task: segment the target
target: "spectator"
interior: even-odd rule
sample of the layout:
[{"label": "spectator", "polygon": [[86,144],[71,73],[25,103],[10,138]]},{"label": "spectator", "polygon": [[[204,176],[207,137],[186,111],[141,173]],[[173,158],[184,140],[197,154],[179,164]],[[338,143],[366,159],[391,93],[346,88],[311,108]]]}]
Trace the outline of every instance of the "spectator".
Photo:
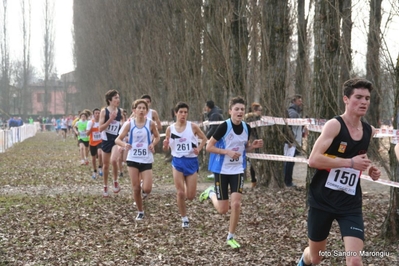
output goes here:
[{"label": "spectator", "polygon": [[[294,157],[298,154],[299,150],[297,149],[302,146],[303,126],[289,126],[290,130],[293,131],[288,133],[293,137],[287,139],[284,145],[284,156]],[[298,94],[294,95],[288,108],[288,118],[301,118],[302,108],[302,96]],[[295,187],[295,185],[292,181],[293,170],[295,162],[284,162],[284,179],[286,187]]]},{"label": "spectator", "polygon": [[[255,102],[251,104],[250,111],[250,112],[245,115],[245,122],[249,123],[252,122],[257,121],[261,119],[262,106],[259,103]],[[254,162],[251,162],[250,167],[251,184],[251,188],[255,188],[257,183],[257,181],[254,168],[252,164]],[[252,141],[255,139],[259,139],[258,128],[257,129],[256,127],[252,129],[250,139]],[[255,153],[259,153],[259,149],[255,149]]]},{"label": "spectator", "polygon": [[[215,106],[214,102],[212,100],[208,100],[206,103],[205,110],[207,114],[208,120],[208,121],[212,122],[213,121],[221,121],[225,120],[223,118],[222,111],[219,107]],[[218,126],[217,124],[213,125],[210,125],[208,128],[206,135],[208,139],[210,139]]]}]

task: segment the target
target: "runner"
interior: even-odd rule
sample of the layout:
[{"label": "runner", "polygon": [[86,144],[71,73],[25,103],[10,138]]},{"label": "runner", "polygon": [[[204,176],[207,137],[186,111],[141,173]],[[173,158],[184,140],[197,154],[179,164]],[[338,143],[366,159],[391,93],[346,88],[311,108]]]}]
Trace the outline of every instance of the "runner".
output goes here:
[{"label": "runner", "polygon": [[[122,131],[115,141],[116,144],[128,150],[127,161],[128,170],[131,181],[134,201],[136,204],[138,211],[136,220],[142,220],[144,217],[144,212],[141,191],[142,191],[148,195],[152,189],[152,168],[154,148],[160,139],[158,131],[154,122],[146,117],[148,110],[148,103],[144,100],[140,99],[135,101],[133,104],[133,109],[135,109],[135,118],[131,118],[129,123],[125,124]],[[141,174],[143,181],[142,188],[140,185],[140,179],[139,174]],[[129,135],[128,143],[124,142],[124,138]],[[151,139],[151,135],[153,135],[153,139]]]},{"label": "runner", "polygon": [[74,128],[75,134],[78,136],[79,152],[81,160],[81,165],[88,165],[88,161],[87,156],[89,144],[89,137],[86,130],[87,126],[87,115],[85,112],[81,112],[79,116],[80,120],[75,123]]},{"label": "runner", "polygon": [[156,124],[158,131],[160,132],[162,131],[162,127],[161,122],[159,118],[158,112],[155,110],[150,108],[152,101],[151,97],[148,95],[146,94],[141,96],[141,99],[144,99],[147,103],[149,108],[146,117],[154,121]]},{"label": "runner", "polygon": [[102,167],[102,158],[101,141],[102,143],[101,137],[101,133],[99,130],[99,121],[100,111],[97,107],[93,111],[93,119],[89,121],[88,121],[87,125],[87,129],[86,129],[90,137],[89,143],[90,147],[90,152],[92,157],[92,161],[93,171],[92,178],[95,179],[97,178],[97,157],[99,162],[98,171],[99,176],[103,176]]},{"label": "runner", "polygon": [[62,133],[63,141],[67,140],[66,139],[67,133],[67,125],[68,121],[66,117],[64,115],[63,118],[61,120],[61,125],[60,125]]},{"label": "runner", "polygon": [[241,247],[233,237],[238,223],[240,213],[242,196],[242,192],[244,184],[244,170],[246,166],[246,153],[263,146],[263,139],[255,139],[252,143],[249,143],[249,137],[251,134],[251,127],[243,121],[245,110],[245,100],[241,97],[235,97],[230,100],[229,107],[229,113],[231,117],[219,125],[207,144],[206,151],[211,153],[209,161],[208,170],[214,173],[215,179],[215,184],[206,189],[200,196],[201,202],[209,198],[218,212],[225,215],[229,209],[229,201],[228,188],[230,185],[231,197],[231,211],[229,229],[227,240],[227,244],[234,249]]},{"label": "runner", "polygon": [[118,178],[118,165],[117,165],[119,156],[118,151],[118,146],[115,145],[115,139],[117,138],[119,129],[122,123],[123,125],[122,113],[123,109],[119,108],[120,100],[119,94],[117,90],[109,90],[105,95],[107,107],[102,109],[100,113],[99,124],[100,125],[99,129],[102,133],[101,132],[102,137],[103,167],[103,180],[104,184],[103,197],[108,197],[108,182],[109,168],[112,163],[112,170],[113,176],[114,186],[113,193],[119,193],[120,189]]},{"label": "runner", "polygon": [[[182,228],[189,228],[189,218],[188,220],[185,200],[193,200],[196,194],[198,173],[199,170],[198,155],[206,143],[207,137],[197,125],[187,120],[189,107],[185,102],[180,102],[175,106],[174,110],[176,117],[176,122],[167,128],[165,139],[163,142],[163,150],[167,151],[171,148],[173,173],[174,181],[177,192],[177,203],[182,221]],[[198,145],[198,138],[202,140]]]},{"label": "runner", "polygon": [[364,246],[364,225],[362,213],[362,193],[360,183],[360,175],[367,170],[370,177],[374,180],[378,180],[382,172],[373,165],[366,155],[371,139],[375,133],[375,128],[360,119],[365,115],[370,104],[370,96],[373,89],[372,83],[367,80],[359,78],[347,80],[343,85],[343,100],[345,104],[345,112],[340,116],[336,116],[325,124],[320,135],[314,145],[309,158],[309,167],[317,169],[310,183],[308,199],[309,204],[308,217],[308,245],[305,249],[298,265],[319,264],[323,258],[322,253],[326,250],[327,240],[334,219],[338,222],[345,248],[346,265],[362,265],[361,252]]}]

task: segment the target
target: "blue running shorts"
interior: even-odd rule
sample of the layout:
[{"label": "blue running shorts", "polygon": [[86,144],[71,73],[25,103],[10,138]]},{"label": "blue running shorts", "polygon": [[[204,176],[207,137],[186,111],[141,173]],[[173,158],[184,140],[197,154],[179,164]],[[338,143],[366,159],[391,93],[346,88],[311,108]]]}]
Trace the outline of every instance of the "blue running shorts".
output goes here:
[{"label": "blue running shorts", "polygon": [[172,161],[172,165],[177,171],[182,172],[184,176],[188,176],[198,172],[199,168],[198,158],[196,157],[173,157]]}]

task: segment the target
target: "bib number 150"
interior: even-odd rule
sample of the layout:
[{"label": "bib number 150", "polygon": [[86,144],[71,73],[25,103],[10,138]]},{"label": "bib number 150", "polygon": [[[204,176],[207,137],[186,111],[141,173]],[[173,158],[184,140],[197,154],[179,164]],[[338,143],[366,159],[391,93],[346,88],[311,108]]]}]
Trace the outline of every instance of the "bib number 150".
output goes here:
[{"label": "bib number 150", "polygon": [[334,182],[338,182],[338,180],[341,184],[346,185],[353,186],[355,183],[357,179],[357,175],[355,173],[351,173],[343,170],[337,169],[335,172]]}]

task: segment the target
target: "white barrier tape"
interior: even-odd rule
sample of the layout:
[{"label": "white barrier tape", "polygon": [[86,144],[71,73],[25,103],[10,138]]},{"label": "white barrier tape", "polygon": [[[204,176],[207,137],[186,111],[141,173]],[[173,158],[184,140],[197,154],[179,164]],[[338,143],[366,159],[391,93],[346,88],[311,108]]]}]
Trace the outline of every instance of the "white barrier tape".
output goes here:
[{"label": "white barrier tape", "polygon": [[265,160],[282,161],[291,162],[308,163],[308,161],[306,158],[292,157],[280,155],[268,154],[249,153],[245,154],[248,158]]},{"label": "white barrier tape", "polygon": [[[285,156],[280,155],[268,154],[264,154],[248,153],[247,156],[248,158],[266,160],[280,161],[293,162],[304,163],[308,164],[308,160],[305,158],[301,158]],[[366,175],[360,175],[363,180],[371,181],[382,185],[385,185],[399,188],[399,183],[393,181],[381,179],[375,181],[368,176]]]},{"label": "white barrier tape", "polygon": [[[313,132],[317,132],[321,133],[322,129],[324,125],[327,120],[323,119],[305,118],[283,118],[267,116],[262,116],[260,120],[255,121],[248,123],[252,128],[264,126],[279,125],[302,126],[307,126],[308,130]],[[384,127],[382,128],[376,128],[376,132],[373,138],[384,138],[388,137],[392,138],[391,141],[392,144],[397,144],[399,141],[399,130],[388,127]],[[196,122],[192,121],[193,123],[197,123],[200,127],[204,127],[212,125],[219,125],[225,121],[212,121]],[[175,122],[164,121],[160,123],[164,126],[169,126]]]},{"label": "white barrier tape", "polygon": [[397,182],[391,181],[389,180],[379,179],[375,181],[368,176],[366,175],[361,175],[361,178],[365,180],[375,182],[379,184],[390,186],[394,187],[399,188],[399,183]]}]

